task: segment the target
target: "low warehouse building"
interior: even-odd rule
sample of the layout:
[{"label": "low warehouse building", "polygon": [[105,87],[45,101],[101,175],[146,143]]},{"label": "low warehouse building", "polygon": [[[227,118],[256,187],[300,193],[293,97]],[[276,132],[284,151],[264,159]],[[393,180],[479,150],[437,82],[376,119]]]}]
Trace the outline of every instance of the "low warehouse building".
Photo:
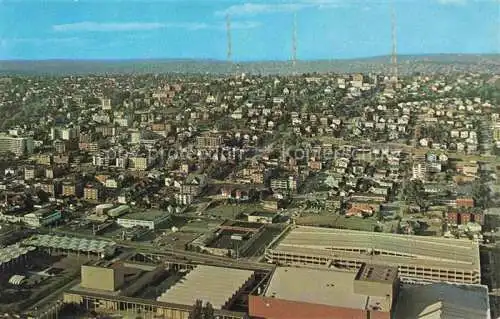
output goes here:
[{"label": "low warehouse building", "polygon": [[[112,313],[122,312],[139,313],[146,318],[187,319],[197,298],[213,303],[216,318],[223,319],[240,319],[247,318],[247,314],[242,311],[228,310],[226,306],[234,299],[239,297],[238,290],[249,289],[245,285],[248,278],[253,278],[254,272],[249,270],[237,270],[226,268],[199,266],[187,274],[171,271],[160,265],[149,265],[131,262],[114,262],[103,261],[99,264],[88,266],[82,266],[82,281],[64,292],[63,301],[68,304],[76,304],[89,311]],[[169,287],[166,292],[159,296],[159,287]]]},{"label": "low warehouse building", "polygon": [[250,315],[259,318],[288,319],[301,319],[305,318],[324,319],[390,319],[392,315],[392,309],[398,286],[397,269],[372,265],[365,265],[358,273],[320,269],[288,267],[278,267],[273,274],[268,286],[262,294],[250,295],[249,300]]},{"label": "low warehouse building", "polygon": [[271,243],[266,251],[265,256],[268,262],[289,265],[295,264],[338,268],[355,270],[365,263],[373,263],[397,268],[402,280],[410,282],[435,282],[444,281],[469,284],[480,284],[480,264],[478,243],[470,240],[462,239],[450,239],[438,237],[404,235],[311,227],[299,226],[289,228]]},{"label": "low warehouse building", "polygon": [[232,301],[233,297],[237,296],[239,291],[252,279],[254,272],[250,270],[245,270],[219,267],[199,265],[188,273],[183,280],[179,282],[156,299],[159,301],[190,305],[194,304],[198,298],[211,303],[215,309],[225,309]]},{"label": "low warehouse building", "polygon": [[378,265],[364,264],[357,273],[336,270],[292,267],[277,267],[268,284],[258,287],[249,297],[249,313],[253,318],[286,319],[301,319],[305,318],[318,319],[428,319],[434,318],[465,319],[490,319],[490,311],[488,287],[479,285],[462,285],[446,283],[416,284],[401,283],[398,278],[397,269]]},{"label": "low warehouse building", "polygon": [[148,210],[148,211],[132,213],[126,215],[122,217],[117,219],[117,224],[121,226],[127,228],[138,227],[144,227],[148,228],[152,230],[156,229],[160,224],[170,219],[170,214],[166,212],[160,211]]}]

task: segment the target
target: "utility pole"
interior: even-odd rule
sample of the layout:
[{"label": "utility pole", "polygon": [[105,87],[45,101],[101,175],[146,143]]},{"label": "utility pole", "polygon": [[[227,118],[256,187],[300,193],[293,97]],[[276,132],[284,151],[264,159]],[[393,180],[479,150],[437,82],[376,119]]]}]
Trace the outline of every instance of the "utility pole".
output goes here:
[{"label": "utility pole", "polygon": [[297,74],[296,63],[297,65],[297,16],[296,12],[294,12],[293,19],[292,42],[292,63],[293,71],[294,75]]},{"label": "utility pole", "polygon": [[226,16],[226,26],[227,46],[227,61],[232,67],[232,42],[231,27],[231,23],[230,16],[228,13]]},{"label": "utility pole", "polygon": [[[500,29],[498,28],[496,28],[496,50],[497,54],[500,54]],[[497,21],[496,25],[499,26],[500,24],[500,5],[497,5]]]},{"label": "utility pole", "polygon": [[396,13],[395,9],[394,0],[392,0],[391,3],[391,33],[392,43],[391,64],[392,70],[391,74],[392,78],[391,80],[392,84],[396,87],[398,83],[398,70],[397,47],[397,41],[396,18]]}]

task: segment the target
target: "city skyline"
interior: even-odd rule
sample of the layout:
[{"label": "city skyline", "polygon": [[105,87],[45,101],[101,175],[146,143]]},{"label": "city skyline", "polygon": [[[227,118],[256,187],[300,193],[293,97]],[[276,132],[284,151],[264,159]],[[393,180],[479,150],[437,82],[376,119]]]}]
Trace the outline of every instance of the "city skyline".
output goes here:
[{"label": "city skyline", "polygon": [[[297,15],[297,60],[345,59],[387,55],[391,54],[391,1],[298,0],[294,1],[255,1],[249,2],[226,0],[209,2],[200,0],[188,1],[169,0],[148,2],[131,0],[127,1],[108,0],[104,3],[91,0],[61,1],[44,2],[0,1],[0,60],[86,59],[92,60],[121,59],[202,59],[225,60],[227,55],[226,16],[231,16],[232,59],[238,61],[290,60],[292,56],[292,35],[293,15]],[[500,31],[498,26],[499,4],[497,0],[428,0],[422,1],[394,0],[397,21],[398,55],[455,53],[470,54],[485,54],[498,53]],[[18,21],[31,21],[24,25]]]}]

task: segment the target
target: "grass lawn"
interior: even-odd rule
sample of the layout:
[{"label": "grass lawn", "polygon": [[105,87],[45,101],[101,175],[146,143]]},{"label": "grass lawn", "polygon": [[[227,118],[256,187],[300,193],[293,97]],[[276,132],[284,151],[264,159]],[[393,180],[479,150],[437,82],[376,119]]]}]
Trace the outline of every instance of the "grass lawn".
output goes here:
[{"label": "grass lawn", "polygon": [[308,216],[300,217],[296,219],[296,224],[301,225],[317,226],[337,228],[346,229],[358,230],[363,231],[373,231],[376,225],[377,225],[377,221],[373,218],[347,217],[339,215],[333,215],[329,216]]},{"label": "grass lawn", "polygon": [[251,203],[245,204],[247,203],[233,204],[226,204],[220,201],[220,204],[213,204],[205,210],[204,215],[213,215],[225,219],[236,219],[238,215],[242,214],[255,212],[264,210],[260,204]]}]

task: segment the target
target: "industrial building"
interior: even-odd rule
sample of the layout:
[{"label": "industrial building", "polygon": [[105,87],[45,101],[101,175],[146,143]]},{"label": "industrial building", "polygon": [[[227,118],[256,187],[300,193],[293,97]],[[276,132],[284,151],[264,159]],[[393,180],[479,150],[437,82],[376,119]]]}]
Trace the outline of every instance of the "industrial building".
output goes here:
[{"label": "industrial building", "polygon": [[182,271],[169,268],[164,265],[153,265],[129,261],[114,262],[103,262],[99,264],[82,266],[81,282],[65,291],[63,298],[64,302],[78,304],[88,310],[108,312],[128,312],[133,315],[140,313],[148,317],[171,319],[187,319],[191,310],[197,299],[212,303],[214,307],[216,317],[222,319],[236,319],[247,318],[246,309],[242,311],[229,310],[230,306],[241,301],[241,294],[248,293],[254,289],[256,281],[262,280],[262,274],[254,271],[211,266],[193,265]]},{"label": "industrial building", "polygon": [[434,283],[427,285],[403,285],[399,290],[398,300],[395,309],[394,318],[416,319],[423,318],[442,318],[465,319],[490,319],[490,308],[488,290],[487,286],[475,285],[458,285],[443,283]]},{"label": "industrial building", "polygon": [[115,243],[111,241],[94,240],[90,240],[82,238],[47,235],[36,235],[22,241],[23,245],[28,246],[32,246],[46,249],[50,251],[77,254],[97,255],[100,257],[110,256],[114,255],[116,247]]},{"label": "industrial building", "polygon": [[[107,210],[107,214],[111,217],[118,217],[127,213],[130,212],[130,207],[127,205],[120,205],[119,207],[113,208]],[[96,213],[99,213],[97,209],[96,207]],[[104,212],[104,210],[100,211],[103,212]]]},{"label": "industrial building", "polygon": [[237,269],[209,266],[199,265],[188,273],[184,278],[157,298],[158,301],[169,302],[180,304],[193,305],[199,299],[212,304],[215,309],[225,309],[233,300],[237,296],[239,291],[253,279],[254,272],[250,270]]},{"label": "industrial building", "polygon": [[399,275],[403,281],[430,282],[437,282],[441,281],[470,284],[480,284],[480,269],[479,250],[477,242],[461,239],[452,239],[423,236],[413,236],[371,232],[367,232],[300,226],[294,226],[287,229],[268,246],[265,255],[267,262],[289,265],[310,265],[355,270],[365,263],[374,263],[398,268]]},{"label": "industrial building", "polygon": [[261,318],[286,319],[301,319],[305,318],[324,319],[344,319],[348,318],[365,319],[392,319],[392,310],[399,284],[396,268],[372,265],[364,265],[358,273],[327,269],[321,269],[290,267],[280,267],[276,268],[266,288],[249,296],[249,312],[252,317]]},{"label": "industrial building", "polygon": [[478,285],[462,285],[447,283],[413,284],[402,283],[398,278],[397,268],[371,264],[363,264],[357,273],[344,270],[322,269],[303,267],[277,267],[268,282],[256,288],[249,296],[249,315],[256,318],[291,319],[313,318],[318,319],[344,319],[348,318],[365,319],[418,319],[429,318],[478,319],[490,319],[490,310],[487,286]]},{"label": "industrial building", "polygon": [[156,229],[158,225],[170,219],[170,214],[166,212],[160,211],[150,210],[142,212],[131,213],[117,219],[117,224],[121,226],[126,228],[139,227],[143,227],[148,228],[152,230]]},{"label": "industrial building", "polygon": [[239,221],[229,221],[229,220],[218,226],[220,227],[212,232],[204,233],[187,245],[189,249],[220,256],[229,256],[237,258],[244,255],[247,251],[251,249],[255,243],[263,236],[264,232],[263,224]]}]

